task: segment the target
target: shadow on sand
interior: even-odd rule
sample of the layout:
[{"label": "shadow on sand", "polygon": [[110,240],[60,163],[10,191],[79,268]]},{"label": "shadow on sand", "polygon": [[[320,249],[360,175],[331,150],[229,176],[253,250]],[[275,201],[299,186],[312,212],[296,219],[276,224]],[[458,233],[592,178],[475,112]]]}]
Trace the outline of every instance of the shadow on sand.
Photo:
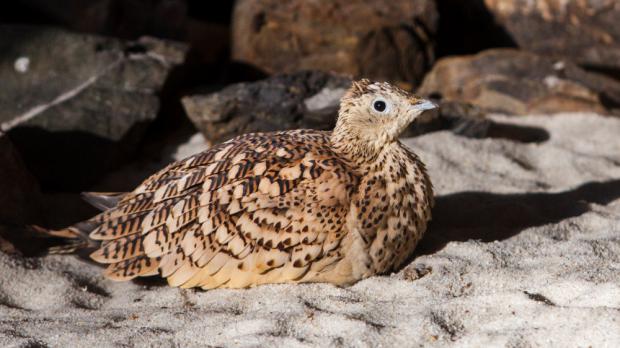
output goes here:
[{"label": "shadow on sand", "polygon": [[436,197],[436,206],[433,211],[433,220],[426,235],[420,243],[416,251],[416,256],[431,254],[442,249],[449,242],[456,241],[479,240],[483,242],[499,241],[512,237],[527,228],[558,222],[562,220],[580,215],[590,210],[589,203],[595,203],[604,205],[620,197],[620,179],[603,182],[588,182],[572,190],[556,193],[499,194],[482,192],[463,192]]}]

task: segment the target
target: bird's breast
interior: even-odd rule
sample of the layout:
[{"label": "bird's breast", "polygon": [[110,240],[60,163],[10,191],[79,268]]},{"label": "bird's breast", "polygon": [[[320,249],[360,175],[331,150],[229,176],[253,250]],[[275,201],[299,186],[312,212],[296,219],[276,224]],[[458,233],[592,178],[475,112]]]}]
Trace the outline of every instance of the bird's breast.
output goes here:
[{"label": "bird's breast", "polygon": [[357,193],[352,202],[347,224],[349,230],[348,239],[343,245],[353,265],[352,272],[361,278],[375,274],[379,274],[395,270],[413,253],[415,247],[426,231],[427,224],[431,217],[432,195],[432,187],[423,165],[416,156],[405,149],[402,149],[382,158],[383,162],[376,171],[370,172],[362,179]]}]

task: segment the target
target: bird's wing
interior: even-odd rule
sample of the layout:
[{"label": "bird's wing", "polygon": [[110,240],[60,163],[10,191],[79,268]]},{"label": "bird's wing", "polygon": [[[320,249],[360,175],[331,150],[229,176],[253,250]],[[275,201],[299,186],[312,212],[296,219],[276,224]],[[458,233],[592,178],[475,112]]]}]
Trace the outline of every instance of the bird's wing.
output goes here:
[{"label": "bird's wing", "polygon": [[90,256],[98,262],[110,264],[105,272],[108,277],[120,280],[159,273],[173,286],[213,288],[221,286],[243,287],[261,283],[295,281],[310,272],[321,272],[341,258],[338,247],[346,231],[345,220],[349,210],[352,192],[356,189],[358,179],[345,164],[329,149],[329,133],[313,131],[290,131],[286,132],[244,135],[219,145],[207,151],[170,165],[148,179],[133,192],[123,197],[116,207],[102,213],[91,220],[99,225],[90,234],[91,238],[103,241],[101,247]]}]

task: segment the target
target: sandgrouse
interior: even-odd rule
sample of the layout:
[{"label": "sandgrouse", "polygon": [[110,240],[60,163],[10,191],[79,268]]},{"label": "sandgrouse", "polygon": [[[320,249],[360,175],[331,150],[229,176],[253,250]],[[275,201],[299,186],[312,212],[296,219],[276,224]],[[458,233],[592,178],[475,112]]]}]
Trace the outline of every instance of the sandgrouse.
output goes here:
[{"label": "sandgrouse", "polygon": [[432,186],[423,164],[418,157],[398,141],[399,134],[423,112],[437,106],[387,83],[377,83],[364,79],[353,83],[341,101],[337,123],[333,131],[297,130],[242,135],[183,160],[171,164],[147,179],[131,193],[90,195],[90,200],[103,210],[98,216],[63,230],[47,232],[53,235],[86,240],[97,249],[89,256],[95,261],[107,265],[104,276],[116,280],[126,280],[141,276],[161,275],[171,286],[213,288],[243,288],[267,283],[324,282],[346,285],[370,276],[391,271],[398,267],[410,256],[426,229],[433,203]]}]

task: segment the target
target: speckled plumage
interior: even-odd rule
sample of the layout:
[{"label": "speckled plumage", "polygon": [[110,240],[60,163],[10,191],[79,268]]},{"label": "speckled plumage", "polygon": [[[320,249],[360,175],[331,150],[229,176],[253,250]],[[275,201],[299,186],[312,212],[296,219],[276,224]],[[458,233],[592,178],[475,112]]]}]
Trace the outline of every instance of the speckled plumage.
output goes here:
[{"label": "speckled plumage", "polygon": [[[425,231],[433,201],[431,184],[420,159],[397,140],[398,134],[423,111],[431,107],[429,103],[388,84],[362,80],[355,83],[342,100],[338,122],[334,132],[301,130],[248,134],[240,136],[166,167],[146,180],[132,192],[116,197],[100,197],[109,209],[71,229],[89,233],[90,239],[101,242],[91,256],[97,262],[107,264],[106,277],[117,280],[160,274],[173,286],[211,288],[223,287],[239,288],[268,283],[297,282],[327,282],[344,285],[372,275],[388,272],[399,266],[412,252]],[[371,106],[378,97],[390,107],[385,113],[376,112]]]}]

